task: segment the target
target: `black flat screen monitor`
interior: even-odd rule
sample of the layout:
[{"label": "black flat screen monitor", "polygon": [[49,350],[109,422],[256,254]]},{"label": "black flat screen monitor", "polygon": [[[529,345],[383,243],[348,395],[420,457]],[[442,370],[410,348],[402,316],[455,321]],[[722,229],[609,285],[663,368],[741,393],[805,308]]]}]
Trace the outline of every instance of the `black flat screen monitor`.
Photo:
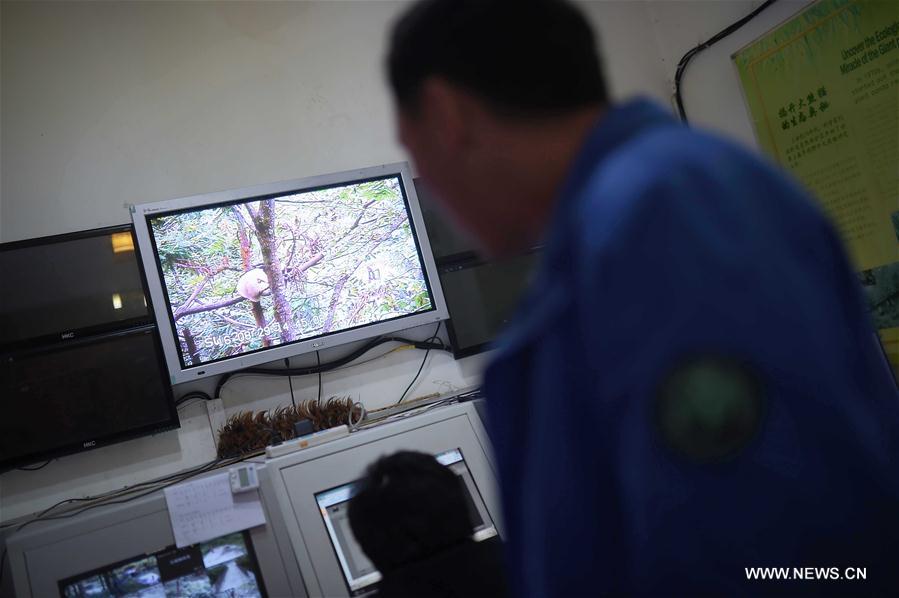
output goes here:
[{"label": "black flat screen monitor", "polygon": [[[366,556],[354,537],[349,523],[348,510],[349,502],[356,493],[356,481],[318,493],[315,497],[347,586],[352,595],[367,594],[381,579],[381,574]],[[438,461],[449,468],[463,480],[466,498],[473,527],[473,540],[480,542],[497,536],[496,528],[459,448],[435,455]]]},{"label": "black flat screen monitor", "polygon": [[140,328],[23,351],[0,353],[0,397],[4,414],[0,421],[0,469],[31,463],[155,432],[178,427],[178,420],[155,326],[149,325]]},{"label": "black flat screen monitor", "polygon": [[454,355],[458,358],[474,354],[489,348],[494,339],[510,322],[521,297],[526,289],[538,258],[537,253],[523,255],[496,261],[484,261],[474,260],[437,266],[451,318],[451,325],[447,327]]},{"label": "black flat screen monitor", "polygon": [[541,255],[536,249],[521,255],[498,260],[485,259],[474,241],[456,229],[436,204],[432,196],[418,178],[414,181],[450,317],[447,328],[454,355],[457,359],[484,351],[509,322]]},{"label": "black flat screen monitor", "polygon": [[0,351],[42,345],[62,340],[78,338],[151,322],[135,248],[131,225],[126,225],[43,238],[0,244],[0,278],[6,282],[6,291],[0,294]]},{"label": "black flat screen monitor", "polygon": [[59,581],[59,590],[61,598],[242,598],[266,598],[266,591],[248,532],[239,532],[180,549],[173,546],[152,554],[140,555]]}]

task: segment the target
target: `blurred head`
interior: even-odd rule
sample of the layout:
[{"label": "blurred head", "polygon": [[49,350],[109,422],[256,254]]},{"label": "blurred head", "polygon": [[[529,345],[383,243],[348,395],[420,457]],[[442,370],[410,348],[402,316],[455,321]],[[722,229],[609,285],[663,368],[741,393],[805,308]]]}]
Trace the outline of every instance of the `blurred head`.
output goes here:
[{"label": "blurred head", "polygon": [[451,471],[430,455],[414,452],[400,452],[380,459],[369,467],[349,506],[349,519],[353,533],[365,553],[380,571],[387,572],[414,561],[434,554],[470,538],[473,532],[473,525],[468,512],[462,481]]},{"label": "blurred head", "polygon": [[388,74],[396,105],[399,138],[412,157],[422,178],[455,219],[495,254],[521,249],[537,239],[525,239],[548,209],[532,214],[536,205],[552,199],[569,163],[607,98],[594,38],[584,16],[563,0],[530,0],[522,3],[499,0],[425,0],[413,6],[394,26],[388,58]]}]

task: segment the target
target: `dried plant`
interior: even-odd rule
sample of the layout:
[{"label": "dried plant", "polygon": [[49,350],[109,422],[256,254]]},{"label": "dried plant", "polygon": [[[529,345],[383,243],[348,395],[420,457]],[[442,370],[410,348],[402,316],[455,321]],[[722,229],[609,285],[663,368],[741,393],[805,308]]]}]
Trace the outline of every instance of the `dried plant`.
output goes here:
[{"label": "dried plant", "polygon": [[294,424],[304,419],[312,420],[314,432],[347,423],[351,412],[355,420],[359,420],[361,407],[354,407],[353,399],[332,397],[326,401],[309,400],[301,402],[294,406],[282,406],[270,411],[248,412],[239,412],[229,417],[218,434],[218,458],[232,458],[260,450],[273,443],[276,435],[282,440],[292,439],[295,435]]}]

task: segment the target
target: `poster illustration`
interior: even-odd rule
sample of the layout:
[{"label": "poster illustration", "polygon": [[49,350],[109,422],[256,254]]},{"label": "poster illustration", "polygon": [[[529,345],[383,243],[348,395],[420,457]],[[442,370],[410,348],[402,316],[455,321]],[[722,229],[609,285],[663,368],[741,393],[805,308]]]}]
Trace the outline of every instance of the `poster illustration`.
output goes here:
[{"label": "poster illustration", "polygon": [[839,231],[857,270],[872,316],[894,370],[899,374],[899,161],[899,2],[892,0],[820,0],[733,55],[752,122],[761,148],[811,190]]}]

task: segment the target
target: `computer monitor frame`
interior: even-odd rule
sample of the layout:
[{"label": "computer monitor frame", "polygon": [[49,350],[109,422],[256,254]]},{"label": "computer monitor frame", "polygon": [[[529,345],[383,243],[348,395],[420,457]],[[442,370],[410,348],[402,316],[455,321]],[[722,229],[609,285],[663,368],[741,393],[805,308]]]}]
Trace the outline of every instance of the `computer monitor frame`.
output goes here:
[{"label": "computer monitor frame", "polygon": [[[265,496],[274,497],[281,509],[282,520],[310,597],[348,597],[355,593],[350,591],[315,495],[364,477],[366,467],[378,458],[402,450],[412,450],[436,455],[453,450],[460,451],[499,537],[504,537],[504,526],[500,508],[495,466],[491,457],[489,439],[483,426],[477,402],[466,402],[432,409],[414,416],[366,428],[342,438],[267,461],[265,476],[259,477]],[[370,588],[360,588],[359,592],[366,593]]]},{"label": "computer monitor frame", "polygon": [[[175,384],[234,371],[306,353],[393,333],[398,331],[444,320],[449,317],[438,274],[418,202],[412,177],[407,163],[395,163],[366,168],[199,195],[134,206],[132,214],[135,233],[162,342],[171,382]],[[291,342],[196,365],[183,363],[174,319],[164,286],[164,279],[149,223],[150,219],[173,212],[180,212],[226,204],[233,204],[379,179],[396,175],[400,181],[411,228],[431,302],[431,309]]]},{"label": "computer monitor frame", "polygon": [[[59,595],[58,585],[60,581],[141,554],[152,554],[176,544],[164,491],[160,489],[153,492],[98,506],[80,514],[64,512],[61,517],[36,522],[18,530],[15,525],[0,531],[0,541],[6,549],[7,575],[3,576],[4,587],[0,592],[2,596],[41,597]],[[291,541],[285,529],[280,507],[271,494],[259,492],[267,524],[247,529],[263,585],[268,595],[273,597],[290,596],[307,598],[301,572],[291,549]],[[261,464],[256,467],[261,481],[266,479],[266,465]],[[219,475],[220,469],[191,479],[202,480],[205,476]]]},{"label": "computer monitor frame", "polygon": [[[107,393],[108,398],[120,397],[123,402],[134,398],[130,396],[121,396],[121,378],[114,377],[115,371],[120,375],[138,372],[147,376],[142,384],[138,377],[128,377],[130,382],[145,390],[152,387],[145,385],[149,379],[152,383],[159,382],[158,395],[159,418],[117,427],[110,424],[108,431],[91,434],[79,423],[77,427],[81,436],[60,442],[60,419],[52,413],[47,413],[41,423],[46,428],[56,429],[56,433],[44,435],[47,441],[43,449],[14,454],[0,454],[0,474],[16,467],[65,456],[179,428],[180,424],[172,390],[165,380],[165,367],[159,339],[154,325],[148,324],[143,326],[79,339],[42,348],[0,354],[10,365],[20,360],[37,359],[51,360],[53,356],[65,356],[69,362],[77,360],[82,351],[112,343],[129,343],[129,346],[118,345],[116,357],[126,361],[119,363],[118,369],[107,369],[89,374],[79,361],[74,361],[78,375],[88,380],[98,380],[97,375],[114,383],[119,394]],[[132,346],[136,350],[140,342],[151,344],[153,349],[140,353],[147,359],[152,359],[153,370],[127,370],[132,367],[129,352]],[[65,397],[70,401],[92,401],[94,405],[103,403],[95,396],[73,395],[70,387],[63,388],[57,387],[60,391],[53,396]],[[9,400],[24,399],[24,397],[14,396]],[[70,421],[87,422],[84,418]],[[100,387],[109,390],[109,384]],[[128,413],[135,414],[135,410],[131,408]],[[95,416],[92,421],[99,421]]]},{"label": "computer monitor frame", "polygon": [[[382,575],[371,563],[353,536],[352,530],[348,526],[348,508],[350,502],[357,492],[360,479],[334,488],[315,493],[315,499],[321,511],[323,523],[326,527],[335,555],[340,565],[349,593],[354,596],[366,593],[382,579]],[[465,460],[461,449],[455,448],[434,455],[437,461],[450,469],[459,477],[464,489],[473,524],[472,540],[480,542],[497,536],[498,532],[480,491]]]},{"label": "computer monitor frame", "polygon": [[[225,590],[213,587],[229,580],[233,583],[227,591],[227,595],[260,598],[268,598],[264,581],[249,531],[243,530],[181,548],[171,545],[152,553],[145,552],[68,577],[57,582],[61,598],[91,596],[87,591],[82,591],[85,585],[91,584],[101,592],[106,589],[102,584],[109,579],[129,587],[118,589],[126,596],[158,595],[160,591],[166,595],[184,597],[207,596],[211,590],[217,595],[225,595]],[[207,566],[207,552],[212,553],[219,549],[220,561]],[[194,585],[192,592],[179,585],[186,582]],[[229,542],[230,551],[220,550],[222,542]],[[225,567],[225,571],[219,569],[217,581],[214,567]],[[238,589],[234,584],[243,582]],[[243,558],[242,564],[236,563]]]},{"label": "computer monitor frame", "polygon": [[[153,315],[148,307],[147,313],[120,320],[98,320],[87,326],[76,327],[68,326],[64,328],[50,330],[6,343],[0,339],[0,351],[16,351],[43,347],[60,342],[71,342],[76,340],[146,325],[153,323]],[[107,237],[114,240],[118,237],[133,238],[133,228],[130,223],[93,229],[84,230],[22,240],[0,243],[0,252],[13,252],[21,250],[59,245],[79,241]],[[140,266],[136,270],[139,274],[142,287],[147,288],[143,270]],[[19,267],[29,268],[30,264],[19,264]],[[134,259],[140,264],[140,256],[136,254]]]}]

